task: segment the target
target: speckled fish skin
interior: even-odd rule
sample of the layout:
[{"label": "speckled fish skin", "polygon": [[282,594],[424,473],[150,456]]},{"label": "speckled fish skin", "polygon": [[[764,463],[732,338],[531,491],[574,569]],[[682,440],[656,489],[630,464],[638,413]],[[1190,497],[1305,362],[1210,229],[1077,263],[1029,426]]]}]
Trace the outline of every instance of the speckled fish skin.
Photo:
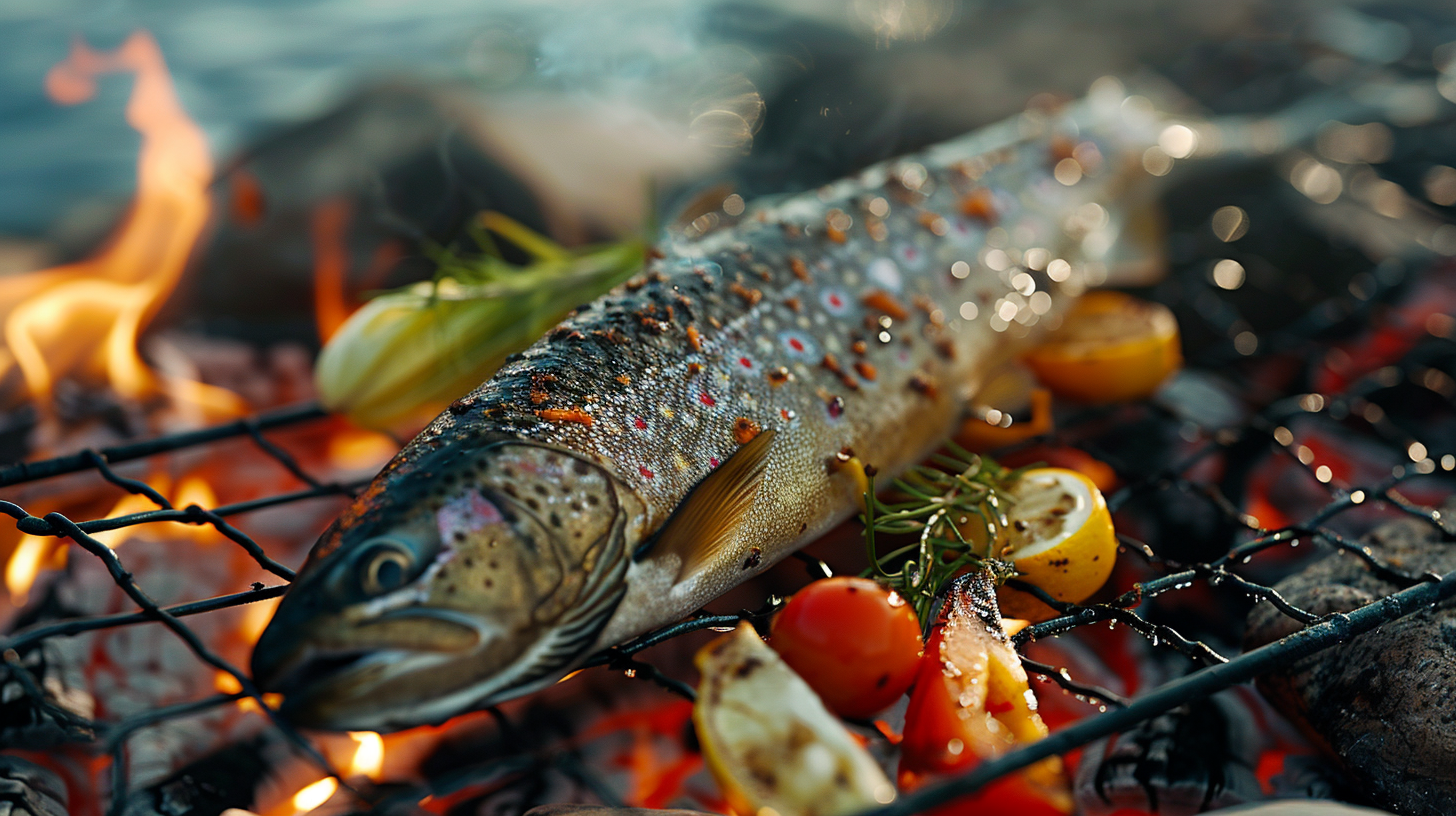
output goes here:
[{"label": "speckled fish skin", "polygon": [[[1157,130],[1155,121],[1127,122],[1117,101],[1079,103],[1060,112],[1030,114],[902,159],[886,162],[827,188],[750,207],[739,219],[692,240],[668,240],[640,276],[573,315],[436,420],[403,450],[322,538],[256,649],[253,669],[262,686],[285,694],[285,713],[301,723],[325,728],[385,730],[436,721],[552,683],[594,651],[679,619],[831,528],[855,510],[857,487],[834,463],[845,448],[889,476],[920,460],[951,433],[986,372],[1050,322],[1099,273],[1085,251],[1105,252],[1117,215],[1113,200]],[[767,453],[744,512],[726,521],[726,537],[707,559],[687,570],[682,549],[654,538],[698,487],[755,439]],[[1053,178],[1055,167],[1075,155],[1079,179]]]}]

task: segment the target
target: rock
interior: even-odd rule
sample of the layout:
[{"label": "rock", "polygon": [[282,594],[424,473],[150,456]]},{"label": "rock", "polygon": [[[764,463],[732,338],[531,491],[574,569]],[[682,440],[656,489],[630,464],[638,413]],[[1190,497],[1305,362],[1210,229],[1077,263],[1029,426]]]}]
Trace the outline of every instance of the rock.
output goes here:
[{"label": "rock", "polygon": [[[1398,620],[1262,678],[1257,685],[1267,698],[1338,758],[1348,772],[1350,786],[1375,803],[1410,816],[1440,816],[1456,812],[1456,670],[1456,602],[1448,602]],[[1375,573],[1362,559],[1340,551],[1277,584],[1276,589],[1291,603],[1317,615],[1351,611],[1401,589]],[[1415,518],[1404,518],[1381,525],[1363,541],[1377,559],[1409,575],[1456,570],[1456,547],[1433,526]],[[1245,648],[1264,645],[1300,629],[1299,624],[1263,601],[1249,613]],[[1442,515],[1456,514],[1455,499],[1442,507]]]}]

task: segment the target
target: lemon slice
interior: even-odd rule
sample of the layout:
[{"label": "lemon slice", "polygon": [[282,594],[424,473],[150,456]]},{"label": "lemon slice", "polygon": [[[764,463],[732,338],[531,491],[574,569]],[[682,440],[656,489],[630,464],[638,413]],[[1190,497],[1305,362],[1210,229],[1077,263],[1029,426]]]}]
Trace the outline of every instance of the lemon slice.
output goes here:
[{"label": "lemon slice", "polygon": [[1108,403],[1150,397],[1165,380],[1182,365],[1177,319],[1166,306],[1109,290],[1086,294],[1070,308],[1061,327],[1044,342],[1027,353],[1023,360],[1041,382],[1058,395],[1089,403]]},{"label": "lemon slice", "polygon": [[742,816],[757,816],[767,808],[782,816],[829,816],[852,813],[893,801],[896,790],[877,763],[804,681],[757,635],[751,624],[743,623],[733,632],[715,640],[697,653],[695,662],[703,676],[692,716],[706,763],[734,811]]},{"label": "lemon slice", "polygon": [[[1117,554],[1117,542],[1109,510],[1100,491],[1088,477],[1076,471],[1058,468],[1040,468],[1027,471],[1009,489],[1016,501],[1007,511],[1008,524],[998,542],[995,555],[1014,564],[1020,579],[1041,588],[1057,600],[1080,603],[1101,588],[1111,574]],[[998,593],[1003,616],[1042,621],[1056,615],[1051,608],[1027,593],[1003,586]]]}]

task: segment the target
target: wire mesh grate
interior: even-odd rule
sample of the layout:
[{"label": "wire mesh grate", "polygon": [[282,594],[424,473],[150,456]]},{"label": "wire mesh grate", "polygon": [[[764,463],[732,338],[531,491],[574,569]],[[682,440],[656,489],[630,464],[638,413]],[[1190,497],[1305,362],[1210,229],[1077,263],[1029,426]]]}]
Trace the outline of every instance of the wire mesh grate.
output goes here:
[{"label": "wire mesh grate", "polygon": [[[1313,403],[1302,394],[1277,395],[1234,427],[1194,429],[1204,444],[1166,467],[1148,469],[1118,461],[1118,471],[1135,476],[1108,498],[1113,511],[1133,512],[1139,499],[1168,490],[1197,499],[1233,530],[1233,544],[1213,558],[1182,563],[1167,556],[1168,547],[1123,536],[1126,552],[1142,556],[1157,575],[1100,604],[1066,605],[1040,593],[1060,616],[1031,626],[1014,637],[1020,645],[1098,623],[1125,626],[1151,643],[1180,653],[1196,667],[1184,676],[1127,698],[1050,665],[1028,659],[1028,669],[1063,688],[1102,701],[1106,710],[958,776],[909,793],[875,814],[907,814],[933,807],[1049,756],[1073,749],[1317,652],[1456,595],[1456,576],[1408,573],[1341,532],[1334,523],[1354,508],[1379,503],[1428,523],[1446,543],[1456,538],[1439,512],[1413,503],[1400,490],[1410,480],[1444,473],[1433,457],[1412,457],[1414,436],[1384,418],[1349,427],[1352,414],[1368,419],[1378,391],[1450,369],[1456,352],[1450,337],[1432,330],[1399,355]],[[224,660],[189,627],[186,619],[280,596],[294,575],[230,520],[250,512],[328,496],[349,495],[359,486],[316,479],[265,432],[318,420],[326,414],[311,404],[213,428],[0,469],[0,486],[11,486],[86,470],[127,492],[147,497],[158,507],[113,518],[76,520],[55,512],[33,515],[18,503],[0,502],[22,533],[68,539],[100,561],[137,608],[133,612],[40,622],[0,639],[5,667],[33,704],[76,740],[91,741],[112,756],[111,813],[125,811],[128,787],[125,758],[128,740],[148,726],[253,698],[284,737],[326,772],[344,781],[307,737],[277,717],[246,673]],[[160,623],[203,662],[235,679],[238,689],[109,721],[84,719],[51,699],[22,656],[48,639],[149,622]],[[158,522],[210,525],[281,582],[188,603],[162,606],[147,593],[117,551],[95,538],[98,533]],[[244,437],[309,487],[300,490],[217,507],[175,507],[150,485],[118,474],[113,465]],[[1298,541],[1316,542],[1359,558],[1399,589],[1388,597],[1348,614],[1321,617],[1289,603],[1267,581],[1239,574],[1248,561]],[[1230,657],[1201,638],[1141,612],[1151,600],[1186,591],[1197,585],[1226,588],[1272,604],[1300,625],[1296,633],[1263,647]],[[1321,507],[1297,522],[1267,529],[1240,508],[1245,498],[1198,471],[1211,457],[1245,457],[1279,455],[1325,491]],[[548,768],[576,780],[611,805],[621,797],[567,746],[450,770],[421,785],[360,794],[374,813],[490,779],[526,777]],[[1328,422],[1399,457],[1404,463],[1370,484],[1337,486],[1291,443],[1286,427],[1296,420]],[[729,615],[701,615],[613,648],[587,662],[650,681],[691,700],[693,687],[639,657],[641,652],[689,632],[732,626],[742,619],[764,625],[776,607],[772,599],[760,610]],[[1064,420],[1050,438],[1059,443],[1088,445],[1088,430],[1148,421],[1189,425],[1165,406],[1150,403],[1113,409],[1090,409]],[[1331,321],[1304,320],[1267,335],[1267,347],[1285,353],[1330,348]],[[1362,330],[1378,331],[1398,315],[1389,305],[1402,289],[1390,287],[1341,313],[1365,309]],[[1437,264],[1418,277],[1450,276],[1451,268]],[[829,571],[822,561],[805,556],[811,573]],[[1254,393],[1259,384],[1244,377],[1239,388]]]}]

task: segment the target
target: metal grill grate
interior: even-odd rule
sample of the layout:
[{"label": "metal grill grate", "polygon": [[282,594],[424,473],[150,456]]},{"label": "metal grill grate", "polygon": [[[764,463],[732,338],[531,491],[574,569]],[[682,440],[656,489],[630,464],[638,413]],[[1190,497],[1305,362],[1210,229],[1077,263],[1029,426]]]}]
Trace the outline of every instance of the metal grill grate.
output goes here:
[{"label": "metal grill grate", "polygon": [[[272,714],[247,674],[223,660],[187,626],[187,618],[282,595],[293,574],[228,520],[251,511],[349,492],[357,485],[323,483],[306,473],[292,456],[265,436],[264,431],[318,420],[326,415],[316,406],[304,406],[218,427],[0,469],[0,488],[88,469],[119,488],[152,499],[158,509],[107,519],[75,520],[54,512],[37,517],[10,501],[0,506],[27,535],[66,537],[100,560],[139,610],[131,613],[46,622],[0,639],[0,651],[10,673],[55,722],[93,737],[113,757],[112,813],[121,813],[126,804],[125,752],[128,738],[147,726],[253,697],[287,739],[331,774],[323,755],[301,734]],[[956,777],[918,790],[874,812],[880,816],[921,812],[1049,756],[1065,752],[1314,653],[1456,595],[1456,576],[1414,575],[1381,561],[1330,525],[1333,520],[1360,504],[1355,491],[1325,484],[1329,503],[1300,523],[1273,530],[1260,529],[1239,508],[1240,499],[1193,472],[1209,456],[1285,453],[1315,481],[1313,465],[1298,458],[1275,433],[1294,416],[1319,416],[1344,411],[1392,382],[1388,365],[1323,398],[1317,409],[1293,396],[1279,398],[1236,428],[1199,430],[1211,441],[1173,466],[1143,473],[1108,498],[1114,511],[1157,491],[1176,490],[1200,498],[1245,537],[1215,559],[1182,565],[1163,560],[1141,541],[1123,540],[1130,552],[1144,554],[1161,574],[1108,603],[1080,606],[1049,601],[1063,614],[1018,633],[1018,644],[1100,622],[1126,626],[1155,643],[1178,651],[1200,666],[1189,674],[1128,699],[1070,677],[1053,667],[1031,662],[1027,668],[1072,691],[1102,700],[1109,709]],[[19,655],[52,637],[158,621],[207,664],[234,677],[242,690],[153,710],[113,722],[88,722],[49,701]],[[162,521],[210,525],[285,583],[168,607],[159,607],[139,584],[115,551],[92,536],[105,531]],[[117,474],[112,465],[244,436],[308,485],[308,489],[225,506],[176,508],[147,484]],[[1386,598],[1349,614],[1319,618],[1288,603],[1269,585],[1235,574],[1234,567],[1299,539],[1319,542],[1357,556],[1402,589]],[[1231,657],[1137,611],[1147,600],[1184,591],[1199,583],[1230,588],[1271,602],[1301,625],[1299,632],[1261,648]],[[731,625],[744,618],[765,621],[772,608],[755,613],[696,617],[617,647],[591,661],[652,681],[688,698],[693,688],[636,656],[645,649],[691,631]],[[541,765],[541,756],[518,756],[469,767],[374,800],[373,813],[476,781]],[[1395,489],[1405,481],[1432,471],[1406,462],[1385,480],[1360,487],[1364,502],[1379,501],[1431,524],[1446,542],[1456,538],[1437,513],[1411,503]],[[1456,360],[1456,345],[1438,332],[1425,336],[1394,365],[1401,376]],[[1303,320],[1266,337],[1270,349],[1324,347],[1330,321]],[[566,749],[547,763],[588,786],[607,802],[616,802],[610,787]],[[1366,314],[1365,328],[1377,331],[1393,312],[1376,307],[1395,296],[1396,286],[1336,310],[1341,315]],[[1350,432],[1405,456],[1411,438],[1372,426]],[[1074,440],[1080,429],[1109,421],[1108,412],[1092,410],[1063,423],[1056,435],[1060,441]],[[1169,419],[1166,409],[1151,404],[1118,410],[1145,418]],[[1185,270],[1173,279],[1187,284],[1193,272]],[[1437,266],[1425,276],[1451,273]]]}]

